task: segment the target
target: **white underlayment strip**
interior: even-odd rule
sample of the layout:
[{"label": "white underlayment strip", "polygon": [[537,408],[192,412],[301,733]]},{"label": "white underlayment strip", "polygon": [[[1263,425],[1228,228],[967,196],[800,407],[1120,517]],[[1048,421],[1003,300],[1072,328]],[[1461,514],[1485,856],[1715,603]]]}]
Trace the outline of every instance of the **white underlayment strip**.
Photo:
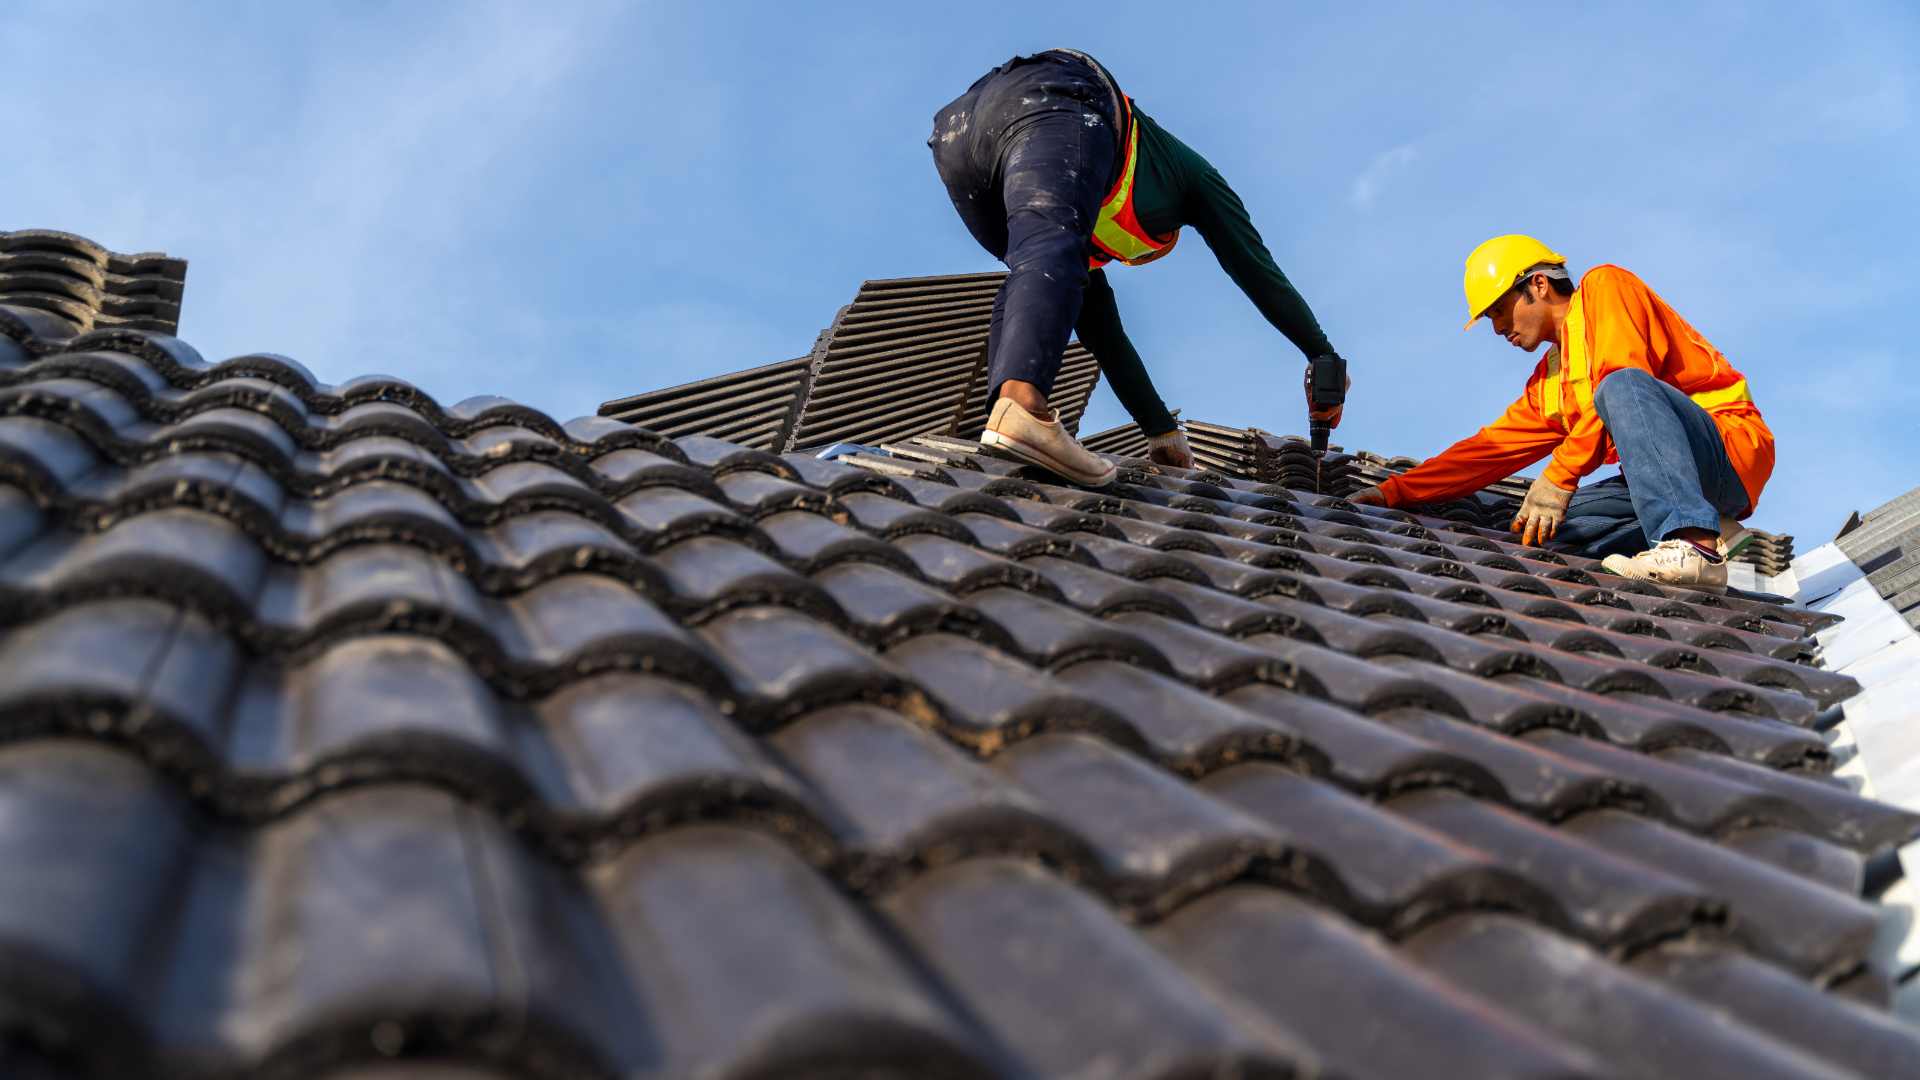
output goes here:
[{"label": "white underlayment strip", "polygon": [[[1920,636],[1881,596],[1856,565],[1831,542],[1793,560],[1791,588],[1781,588],[1787,575],[1760,579],[1762,589],[1792,596],[1800,606],[1843,616],[1847,620],[1816,635],[1826,667],[1858,679],[1863,691],[1843,704],[1845,720],[1828,735],[1836,757],[1842,761],[1835,774],[1860,788],[1862,794],[1920,812]],[[1881,898],[1888,908],[1877,950],[1891,971],[1904,972],[1920,966],[1920,840],[1899,851],[1904,874]],[[1895,1009],[1907,1017],[1920,1019],[1920,979],[1911,980],[1896,997]]]}]

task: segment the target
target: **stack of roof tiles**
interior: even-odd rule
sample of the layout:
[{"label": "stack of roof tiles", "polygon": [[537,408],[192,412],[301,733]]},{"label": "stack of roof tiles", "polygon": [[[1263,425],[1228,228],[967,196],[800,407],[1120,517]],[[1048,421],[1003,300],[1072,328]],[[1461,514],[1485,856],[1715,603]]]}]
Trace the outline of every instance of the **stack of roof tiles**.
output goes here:
[{"label": "stack of roof tiles", "polygon": [[172,334],[177,331],[187,262],[158,253],[124,255],[110,251],[80,236],[49,230],[0,231],[0,304],[45,311],[61,319],[72,333],[113,326]]},{"label": "stack of roof tiles", "polygon": [[[1210,474],[1323,493],[1344,495],[1364,485],[1354,459],[1337,448],[1318,461],[1306,439],[1295,436],[1277,436],[1257,428],[1240,428],[1195,421],[1182,422],[1198,468]],[[1146,436],[1131,422],[1088,436],[1082,443],[1096,452],[1122,456],[1144,457],[1147,445]]]},{"label": "stack of roof tiles", "polygon": [[1735,560],[1750,563],[1763,574],[1772,575],[1784,574],[1789,570],[1794,559],[1794,538],[1790,535],[1777,534],[1755,529],[1749,529],[1753,539]]},{"label": "stack of roof tiles", "polygon": [[1920,487],[1850,520],[1835,542],[1844,554],[1861,568],[1880,595],[1916,629],[1920,629]]},{"label": "stack of roof tiles", "polygon": [[563,424],[499,398],[445,406],[391,377],[324,386],[292,362],[256,355],[209,366],[178,340],[114,329],[73,337],[42,312],[0,308],[0,916],[0,1061],[14,1075],[312,1075],[383,1060],[459,1062],[463,1074],[570,1077],[827,1075],[1912,1076],[1920,1041],[1881,1010],[1894,976],[1873,958],[1879,911],[1861,892],[1917,820],[1832,783],[1822,729],[1857,685],[1811,663],[1818,614],[1635,583],[1474,527],[1245,480],[1124,465],[1111,490],[1079,491],[940,437],[832,462],[592,418]]},{"label": "stack of roof tiles", "polygon": [[[1006,274],[996,273],[867,281],[819,336],[813,351],[805,357],[603,403],[600,414],[669,435],[703,434],[773,451],[822,447],[845,441],[877,442],[935,433],[978,436],[988,418],[986,351],[993,300]],[[1068,430],[1076,431],[1099,374],[1097,364],[1085,347],[1071,343],[1050,399]]]}]

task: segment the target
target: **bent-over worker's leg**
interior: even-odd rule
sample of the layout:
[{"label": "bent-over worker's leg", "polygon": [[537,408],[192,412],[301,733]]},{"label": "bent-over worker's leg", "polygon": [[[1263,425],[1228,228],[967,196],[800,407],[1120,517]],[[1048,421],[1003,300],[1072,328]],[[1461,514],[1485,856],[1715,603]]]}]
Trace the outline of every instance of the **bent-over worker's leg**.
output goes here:
[{"label": "bent-over worker's leg", "polygon": [[1552,550],[1598,559],[1611,554],[1633,554],[1650,546],[1642,531],[1628,487],[1623,477],[1614,476],[1578,488],[1571,497],[1564,521],[1551,541],[1544,546]]},{"label": "bent-over worker's leg", "polygon": [[1726,453],[1724,442],[1710,415],[1682,391],[1637,368],[1612,372],[1595,391],[1595,407],[1615,445],[1636,515],[1649,541],[1656,542],[1677,536],[1690,539],[1717,537],[1720,514],[1737,515],[1746,510],[1747,494]]},{"label": "bent-over worker's leg", "polygon": [[1103,125],[1090,127],[1080,111],[1052,111],[1029,117],[1010,132],[1004,151],[1000,197],[1006,213],[1007,250],[1004,257],[1010,273],[996,297],[988,347],[988,396],[997,398],[1002,383],[1011,380],[1029,384],[1041,397],[1050,393],[1082,304],[1087,277],[1088,241],[1114,156],[1112,137]]}]

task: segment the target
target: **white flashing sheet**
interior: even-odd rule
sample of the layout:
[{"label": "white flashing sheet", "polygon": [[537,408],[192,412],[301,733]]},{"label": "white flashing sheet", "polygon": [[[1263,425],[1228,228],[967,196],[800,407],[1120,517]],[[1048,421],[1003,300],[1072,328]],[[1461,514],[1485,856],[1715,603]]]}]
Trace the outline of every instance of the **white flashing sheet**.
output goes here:
[{"label": "white flashing sheet", "polygon": [[[1843,703],[1844,720],[1830,736],[1837,757],[1845,761],[1836,774],[1860,784],[1864,795],[1920,812],[1920,636],[1881,596],[1857,566],[1831,542],[1796,559],[1792,567],[1794,590],[1779,590],[1805,608],[1844,616],[1845,621],[1816,634],[1825,666],[1859,680],[1863,691]],[[1899,850],[1904,875],[1880,900],[1889,911],[1876,951],[1899,972],[1920,966],[1920,844],[1920,840]],[[1909,980],[1896,997],[1896,1012],[1920,1020],[1920,980]]]}]

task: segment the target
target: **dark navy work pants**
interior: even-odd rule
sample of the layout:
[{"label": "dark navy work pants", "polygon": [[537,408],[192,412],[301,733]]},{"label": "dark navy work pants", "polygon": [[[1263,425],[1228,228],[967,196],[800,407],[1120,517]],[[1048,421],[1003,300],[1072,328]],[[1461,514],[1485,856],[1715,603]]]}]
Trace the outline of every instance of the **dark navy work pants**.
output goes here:
[{"label": "dark navy work pants", "polygon": [[1090,64],[1058,53],[1016,58],[983,76],[963,95],[936,113],[930,144],[936,166],[957,212],[980,245],[1007,265],[1010,272],[994,301],[988,349],[988,381],[990,398],[1004,379],[1024,380],[1049,395],[1080,311],[1088,274],[1089,242],[1100,204],[1110,186],[1118,149],[1111,91]]}]

